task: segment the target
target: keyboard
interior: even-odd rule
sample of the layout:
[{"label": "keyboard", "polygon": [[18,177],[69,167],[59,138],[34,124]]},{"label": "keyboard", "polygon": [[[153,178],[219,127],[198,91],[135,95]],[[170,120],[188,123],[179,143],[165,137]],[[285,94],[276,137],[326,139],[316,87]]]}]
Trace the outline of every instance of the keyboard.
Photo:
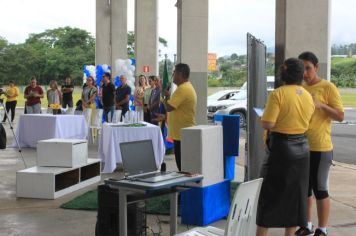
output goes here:
[{"label": "keyboard", "polygon": [[157,173],[152,173],[144,175],[139,176],[140,179],[145,179],[158,176],[161,176],[172,173],[170,172],[155,172]]}]

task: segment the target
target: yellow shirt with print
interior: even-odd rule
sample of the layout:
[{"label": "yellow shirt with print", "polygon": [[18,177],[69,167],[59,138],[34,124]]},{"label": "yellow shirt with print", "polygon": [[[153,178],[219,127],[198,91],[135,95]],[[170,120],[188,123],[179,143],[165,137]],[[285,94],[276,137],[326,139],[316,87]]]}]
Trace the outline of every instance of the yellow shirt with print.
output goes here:
[{"label": "yellow shirt with print", "polygon": [[[320,152],[331,151],[333,148],[331,137],[331,120],[325,112],[321,109],[316,109],[311,119],[310,125],[309,129],[307,133],[309,145],[311,151],[322,151]],[[341,97],[335,85],[328,81],[323,79],[315,85],[309,86],[305,84],[303,86],[314,98],[322,103],[340,111],[344,111],[342,103]]]},{"label": "yellow shirt with print", "polygon": [[261,119],[263,121],[275,123],[275,126],[269,131],[287,134],[301,134],[306,132],[309,126],[309,123],[315,108],[312,97],[302,86],[294,85],[284,85],[273,91],[268,98],[266,106],[263,115]]},{"label": "yellow shirt with print", "polygon": [[9,87],[7,88],[5,93],[6,93],[7,98],[7,102],[16,101],[17,101],[17,97],[19,96],[19,89],[15,86],[11,87]]},{"label": "yellow shirt with print", "polygon": [[190,82],[186,82],[180,85],[179,85],[175,92],[173,93],[171,98],[166,102],[171,106],[175,108],[174,110],[168,113],[168,137],[174,140],[181,140],[181,135],[180,133],[182,128],[190,127],[196,125],[195,118],[196,109],[197,101],[197,96],[195,90]]}]

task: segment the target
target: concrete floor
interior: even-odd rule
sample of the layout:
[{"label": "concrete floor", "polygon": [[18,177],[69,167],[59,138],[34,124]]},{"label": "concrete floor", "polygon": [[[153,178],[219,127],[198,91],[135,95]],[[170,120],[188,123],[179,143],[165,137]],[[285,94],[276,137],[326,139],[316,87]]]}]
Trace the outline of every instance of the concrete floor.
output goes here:
[{"label": "concrete floor", "polygon": [[[49,235],[53,236],[60,235],[94,235],[96,219],[96,212],[92,211],[86,211],[66,210],[59,208],[61,204],[70,200],[79,195],[96,188],[96,185],[90,186],[55,200],[23,199],[16,198],[15,188],[16,182],[16,171],[24,169],[24,166],[16,149],[10,148],[0,151],[0,235],[12,235],[36,236]],[[332,213],[330,219],[329,235],[356,236],[356,189],[354,182],[356,175],[356,168],[353,166],[339,164],[333,168],[331,174],[330,188],[332,195]],[[28,166],[35,166],[35,161],[36,153],[35,149],[23,149],[23,155]],[[236,163],[236,179],[240,181],[243,179],[243,152],[238,159]],[[169,216],[158,216],[163,230],[162,235],[169,235]],[[157,216],[148,215],[148,224],[155,233],[159,232],[159,226],[157,222]],[[176,166],[172,155],[165,158],[168,170],[174,170]],[[97,146],[89,146],[89,158],[97,158]],[[106,174],[102,175],[102,180],[109,177],[116,178],[123,174],[120,172],[115,172],[112,174]],[[269,235],[282,236],[284,231],[280,229],[272,229]],[[5,124],[8,138],[8,146],[12,143],[12,134],[7,124]],[[226,221],[222,220],[211,224],[220,228],[224,228]],[[179,225],[178,232],[182,232],[194,226]],[[241,139],[241,147],[243,147],[244,139]],[[150,231],[147,235],[153,235]],[[316,218],[314,213],[314,223]]]}]

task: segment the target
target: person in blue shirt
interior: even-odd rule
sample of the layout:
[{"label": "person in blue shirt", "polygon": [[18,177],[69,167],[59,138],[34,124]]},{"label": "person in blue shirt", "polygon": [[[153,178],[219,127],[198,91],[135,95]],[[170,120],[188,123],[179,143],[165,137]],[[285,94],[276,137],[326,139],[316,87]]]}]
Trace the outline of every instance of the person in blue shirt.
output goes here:
[{"label": "person in blue shirt", "polygon": [[122,110],[121,117],[120,121],[121,120],[122,122],[123,115],[124,117],[126,113],[129,109],[129,102],[131,93],[131,89],[130,86],[127,85],[127,78],[123,75],[120,76],[121,85],[117,88],[115,92],[115,96],[116,110]]}]

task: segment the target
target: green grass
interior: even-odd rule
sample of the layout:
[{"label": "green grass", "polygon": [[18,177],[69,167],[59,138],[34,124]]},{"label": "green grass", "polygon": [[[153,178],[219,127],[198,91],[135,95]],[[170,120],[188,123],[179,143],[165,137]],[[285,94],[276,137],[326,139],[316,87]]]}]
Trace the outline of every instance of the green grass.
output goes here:
[{"label": "green grass", "polygon": [[341,93],[342,100],[343,102],[343,106],[346,107],[355,107],[356,109],[356,94],[354,93],[355,94],[349,93]]},{"label": "green grass", "polygon": [[356,58],[332,58],[331,62],[332,66],[332,67],[340,65],[346,65],[351,64],[355,62],[356,62]]}]

